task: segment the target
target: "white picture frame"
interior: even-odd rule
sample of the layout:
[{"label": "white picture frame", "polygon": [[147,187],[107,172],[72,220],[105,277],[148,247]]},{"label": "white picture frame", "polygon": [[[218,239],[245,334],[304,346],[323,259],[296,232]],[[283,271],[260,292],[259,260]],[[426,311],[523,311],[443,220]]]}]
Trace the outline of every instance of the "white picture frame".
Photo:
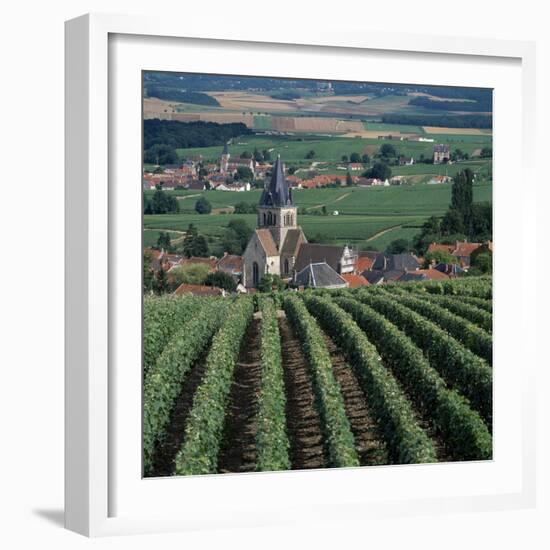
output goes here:
[{"label": "white picture frame", "polygon": [[[520,258],[535,258],[534,243],[527,236],[535,229],[535,179],[532,175],[534,130],[535,43],[368,32],[362,35],[340,29],[302,29],[299,35],[284,29],[221,29],[196,23],[196,35],[182,34],[177,21],[135,16],[87,15],[66,22],[66,475],[65,509],[66,528],[88,536],[127,534],[331,520],[359,520],[366,517],[521,508],[535,505],[535,336],[528,321],[535,318],[535,288],[523,272],[515,273],[516,294],[504,301],[511,278],[500,267],[509,247]],[[495,177],[498,189],[495,193],[495,363],[498,375],[495,379],[495,459],[489,463],[430,465],[330,471],[247,474],[142,481],[140,456],[135,456],[136,434],[140,434],[140,355],[132,344],[141,326],[141,302],[135,302],[137,280],[141,281],[141,250],[132,243],[127,266],[133,282],[120,285],[120,241],[141,238],[134,234],[141,211],[123,213],[119,203],[123,192],[132,205],[141,195],[141,117],[135,118],[137,100],[142,90],[132,88],[138,69],[216,72],[219,61],[211,61],[221,52],[248,52],[225,73],[357,79],[345,60],[364,56],[372,61],[373,79],[365,76],[360,80],[399,82],[382,78],[406,59],[409,71],[402,81],[414,77],[435,84],[490,85],[495,78]],[[507,227],[508,209],[517,207],[519,230],[514,233]],[[117,367],[126,349],[139,375]],[[521,195],[514,197],[511,187],[515,174],[521,174]],[[520,133],[521,148],[514,149],[506,133]],[[186,63],[179,61],[178,47],[192,53]],[[505,157],[512,164],[514,176],[502,169]],[[271,55],[269,65],[261,68],[259,58]],[[429,66],[442,68],[430,80]],[[299,517],[290,502],[303,507]],[[512,331],[521,342],[511,346]],[[170,503],[180,495],[177,511]],[[124,94],[124,105],[116,94]]]}]

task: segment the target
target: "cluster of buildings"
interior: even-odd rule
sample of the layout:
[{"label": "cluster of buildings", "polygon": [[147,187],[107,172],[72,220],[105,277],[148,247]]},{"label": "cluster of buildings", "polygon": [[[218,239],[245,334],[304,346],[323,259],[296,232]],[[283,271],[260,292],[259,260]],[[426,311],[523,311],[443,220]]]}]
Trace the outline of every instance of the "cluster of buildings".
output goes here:
[{"label": "cluster of buildings", "polygon": [[[485,250],[492,252],[492,243],[480,243],[458,242],[452,245],[432,243],[427,252],[445,251],[457,259],[452,263],[435,263],[424,269],[422,260],[411,253],[391,254],[374,251],[359,251],[347,245],[328,245],[308,242],[303,230],[299,225],[297,208],[281,159],[277,158],[269,181],[264,187],[257,209],[257,226],[248,243],[242,256],[226,254],[221,258],[188,258],[178,255],[152,250],[154,271],[162,268],[169,272],[176,267],[197,263],[207,264],[210,271],[221,271],[233,276],[239,292],[253,292],[266,274],[278,275],[291,286],[297,288],[346,288],[406,281],[441,280],[455,277],[468,270],[472,255]],[[202,295],[223,294],[223,290],[210,287],[183,284],[176,290],[176,294],[192,293]]]}]

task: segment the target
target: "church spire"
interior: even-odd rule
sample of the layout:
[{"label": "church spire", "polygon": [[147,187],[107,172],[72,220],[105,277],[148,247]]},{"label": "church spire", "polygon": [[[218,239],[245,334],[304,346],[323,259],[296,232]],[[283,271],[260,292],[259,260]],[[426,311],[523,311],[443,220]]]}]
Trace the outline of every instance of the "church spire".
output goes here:
[{"label": "church spire", "polygon": [[265,187],[260,199],[259,206],[274,207],[294,206],[291,192],[285,178],[283,164],[280,158],[280,155],[278,155],[272,171],[271,179],[268,185]]}]

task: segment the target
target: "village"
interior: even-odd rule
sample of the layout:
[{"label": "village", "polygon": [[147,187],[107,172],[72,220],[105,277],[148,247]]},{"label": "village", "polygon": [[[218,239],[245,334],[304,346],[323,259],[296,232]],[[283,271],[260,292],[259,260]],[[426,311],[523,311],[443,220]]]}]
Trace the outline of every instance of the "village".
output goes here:
[{"label": "village", "polygon": [[[218,163],[203,164],[200,159],[187,159],[182,165],[166,167],[161,173],[148,172],[144,176],[144,188],[215,190],[231,192],[250,191],[251,181],[241,181],[241,174],[251,175],[250,180],[266,179],[258,206],[256,227],[242,255],[225,253],[220,257],[188,257],[168,251],[161,247],[144,250],[151,260],[150,268],[156,278],[162,270],[162,276],[170,283],[175,274],[192,266],[201,265],[208,274],[221,273],[230,277],[234,283],[225,288],[212,284],[182,282],[173,291],[173,295],[224,295],[229,292],[252,293],[262,286],[263,279],[272,283],[276,280],[286,287],[301,290],[306,288],[327,289],[349,288],[410,281],[445,280],[467,274],[473,257],[483,252],[492,254],[492,243],[457,241],[453,244],[430,243],[424,259],[409,252],[396,254],[371,250],[359,250],[349,245],[332,245],[308,242],[299,224],[298,207],[293,198],[293,189],[324,186],[335,182],[335,176],[317,176],[309,180],[302,180],[294,175],[288,175],[280,156],[273,163],[256,161],[252,158],[232,158],[227,143],[221,153]],[[347,163],[347,176],[339,184],[363,186],[387,186],[405,184],[405,179],[400,176],[384,180],[350,175],[361,163]],[[433,164],[445,164],[451,162],[449,146],[438,144],[434,146]],[[436,175],[434,183],[449,183],[453,178]],[[414,159],[399,158],[399,162],[413,163]],[[445,257],[448,261],[436,261]]]},{"label": "village", "polygon": [[[225,144],[217,163],[205,163],[201,155],[186,159],[183,163],[173,165],[169,164],[158,170],[145,172],[143,176],[143,190],[154,190],[160,185],[163,190],[187,189],[200,191],[205,190],[212,190],[232,192],[240,192],[249,191],[253,188],[254,182],[264,180],[272,171],[273,163],[265,160],[257,160],[252,153],[237,157],[230,155],[229,144]],[[337,170],[342,171],[346,175],[330,174],[317,174],[304,178],[294,174],[287,174],[286,179],[290,187],[301,189],[320,188],[333,185],[353,185],[361,187],[401,185],[407,184],[407,177],[399,175],[387,178],[368,177],[356,174],[365,172],[367,163],[343,159],[344,161],[337,166]],[[450,147],[445,144],[436,144],[434,148],[432,163],[444,165],[452,163]],[[451,176],[441,174],[432,176],[428,184],[443,184],[452,182]],[[397,160],[398,166],[410,166],[418,162],[411,156],[398,155]],[[320,162],[311,162],[311,172],[318,172],[323,170]]]}]

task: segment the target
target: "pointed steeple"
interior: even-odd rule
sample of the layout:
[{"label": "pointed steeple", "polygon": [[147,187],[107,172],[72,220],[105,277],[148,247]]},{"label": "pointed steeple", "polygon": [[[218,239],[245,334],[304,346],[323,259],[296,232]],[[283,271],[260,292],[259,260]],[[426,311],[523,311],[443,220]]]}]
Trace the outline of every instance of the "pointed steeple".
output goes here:
[{"label": "pointed steeple", "polygon": [[229,154],[229,150],[228,147],[229,143],[227,142],[225,142],[223,150],[222,155],[227,155]]},{"label": "pointed steeple", "polygon": [[270,183],[265,187],[261,196],[259,205],[269,207],[277,207],[294,206],[292,196],[284,175],[284,169],[279,154],[273,168]]}]

